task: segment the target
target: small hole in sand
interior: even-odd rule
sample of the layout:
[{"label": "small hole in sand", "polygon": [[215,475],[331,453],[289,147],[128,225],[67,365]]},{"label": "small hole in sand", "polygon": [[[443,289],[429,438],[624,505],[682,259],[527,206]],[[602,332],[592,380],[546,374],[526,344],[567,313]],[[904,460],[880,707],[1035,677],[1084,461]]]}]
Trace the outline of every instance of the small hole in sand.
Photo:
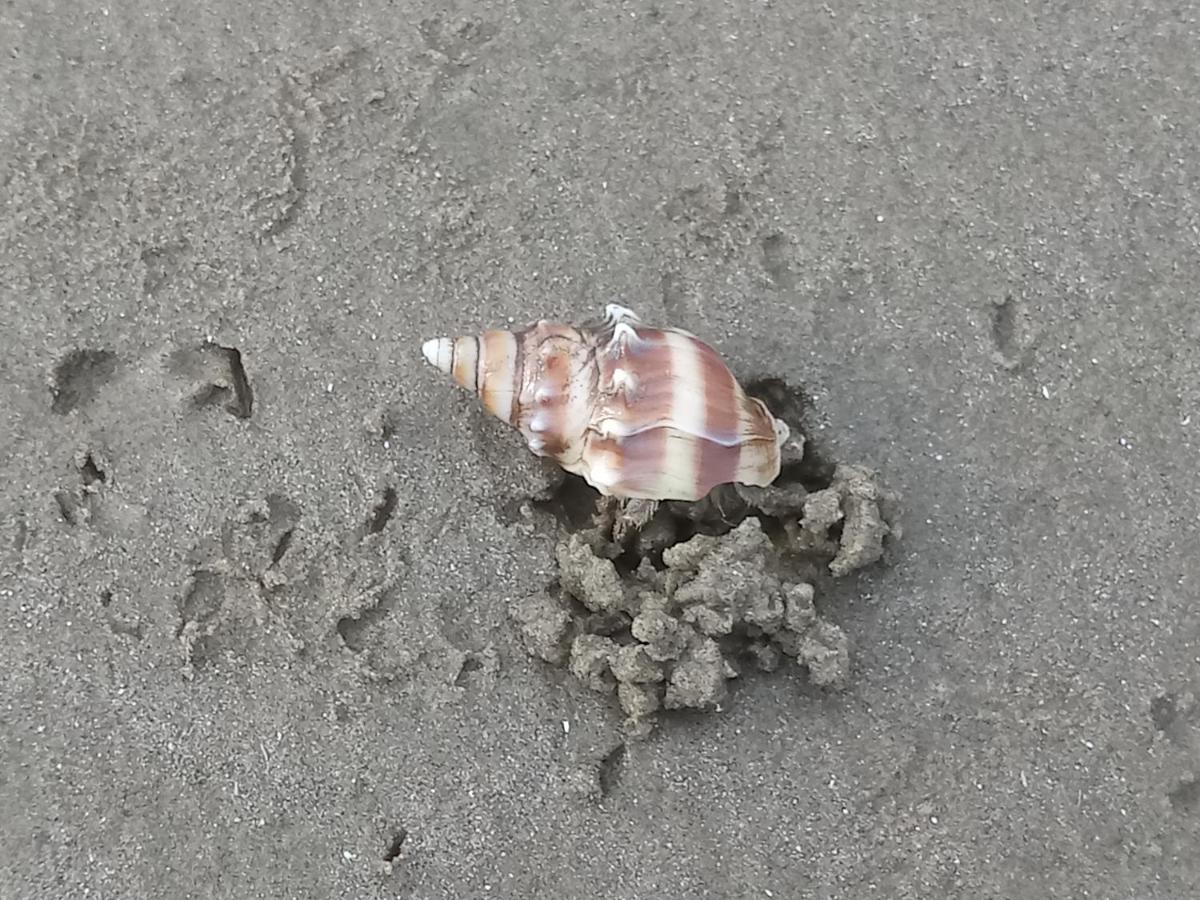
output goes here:
[{"label": "small hole in sand", "polygon": [[384,861],[389,863],[393,862],[400,856],[404,844],[408,836],[407,830],[403,828],[399,828],[388,845],[383,857]]}]

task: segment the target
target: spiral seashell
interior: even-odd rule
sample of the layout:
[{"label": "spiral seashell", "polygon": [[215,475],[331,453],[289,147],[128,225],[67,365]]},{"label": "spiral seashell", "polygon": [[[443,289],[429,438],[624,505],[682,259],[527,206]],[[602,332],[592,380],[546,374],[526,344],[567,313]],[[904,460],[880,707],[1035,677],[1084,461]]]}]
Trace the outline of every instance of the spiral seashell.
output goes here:
[{"label": "spiral seashell", "polygon": [[489,330],[475,336],[433,338],[422,345],[423,357],[461,386],[476,393],[486,411],[519,430],[533,454],[553,459],[564,469],[580,476],[604,495],[653,500],[700,500],[719,484],[732,482],[768,486],[780,473],[780,448],[790,435],[787,425],[773,416],[762,401],[747,395],[716,351],[695,336],[675,328],[643,327],[633,311],[610,304],[600,324],[578,326],[541,320],[514,331]]}]

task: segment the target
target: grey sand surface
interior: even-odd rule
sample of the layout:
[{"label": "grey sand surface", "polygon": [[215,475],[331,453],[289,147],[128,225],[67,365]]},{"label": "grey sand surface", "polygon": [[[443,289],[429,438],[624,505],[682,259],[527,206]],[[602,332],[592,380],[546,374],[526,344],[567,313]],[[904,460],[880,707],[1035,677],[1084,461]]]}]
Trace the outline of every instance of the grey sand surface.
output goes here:
[{"label": "grey sand surface", "polygon": [[[0,9],[0,883],[6,897],[1015,897],[1182,898],[1200,895],[1200,475],[1200,157],[1200,13],[1193,4],[859,3],[454,3],[448,4],[24,3]],[[816,686],[797,665],[737,678],[721,711],[666,716],[645,740],[626,742],[620,701],[529,655],[511,611],[559,578],[555,518],[520,512],[554,484],[518,439],[420,358],[424,339],[535,318],[592,316],[611,301],[705,337],[744,380],[775,378],[806,393],[806,434],[830,460],[869,467],[903,498],[903,538],[813,602],[851,647],[841,688]]]}]

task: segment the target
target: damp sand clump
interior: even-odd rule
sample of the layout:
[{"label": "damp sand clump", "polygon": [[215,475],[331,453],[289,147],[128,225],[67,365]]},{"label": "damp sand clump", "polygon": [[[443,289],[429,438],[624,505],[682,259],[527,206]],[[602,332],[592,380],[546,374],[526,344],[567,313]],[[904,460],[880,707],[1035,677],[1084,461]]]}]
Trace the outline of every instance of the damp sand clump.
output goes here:
[{"label": "damp sand clump", "polygon": [[897,536],[895,497],[881,486],[874,472],[859,466],[838,465],[823,485],[793,483],[761,489],[729,485],[699,503],[623,504],[598,498],[590,526],[563,534],[556,548],[559,576],[556,589],[515,602],[511,610],[528,652],[547,663],[565,668],[592,690],[616,695],[630,735],[647,735],[663,710],[717,710],[728,696],[728,683],[748,665],[767,673],[789,664],[803,667],[813,684],[834,689],[844,685],[850,672],[850,643],[842,628],[819,613],[815,600],[819,586],[879,561],[887,538]]}]

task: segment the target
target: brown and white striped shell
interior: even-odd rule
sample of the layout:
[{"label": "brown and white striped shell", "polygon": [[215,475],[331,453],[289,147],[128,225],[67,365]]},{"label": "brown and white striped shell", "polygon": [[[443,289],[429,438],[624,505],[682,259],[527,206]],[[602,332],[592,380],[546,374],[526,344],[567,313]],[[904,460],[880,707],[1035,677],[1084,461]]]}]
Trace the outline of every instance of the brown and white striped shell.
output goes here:
[{"label": "brown and white striped shell", "polygon": [[631,310],[609,304],[602,322],[593,326],[575,326],[542,320],[517,330],[488,330],[477,336],[431,338],[421,347],[425,360],[477,395],[488,412],[519,430],[534,453],[554,460],[565,470],[579,475],[602,494],[623,498],[694,501],[705,497],[715,485],[732,482],[766,487],[780,474],[780,448],[790,435],[787,425],[774,417],[760,400],[747,396],[717,352],[687,331],[642,326]]}]

